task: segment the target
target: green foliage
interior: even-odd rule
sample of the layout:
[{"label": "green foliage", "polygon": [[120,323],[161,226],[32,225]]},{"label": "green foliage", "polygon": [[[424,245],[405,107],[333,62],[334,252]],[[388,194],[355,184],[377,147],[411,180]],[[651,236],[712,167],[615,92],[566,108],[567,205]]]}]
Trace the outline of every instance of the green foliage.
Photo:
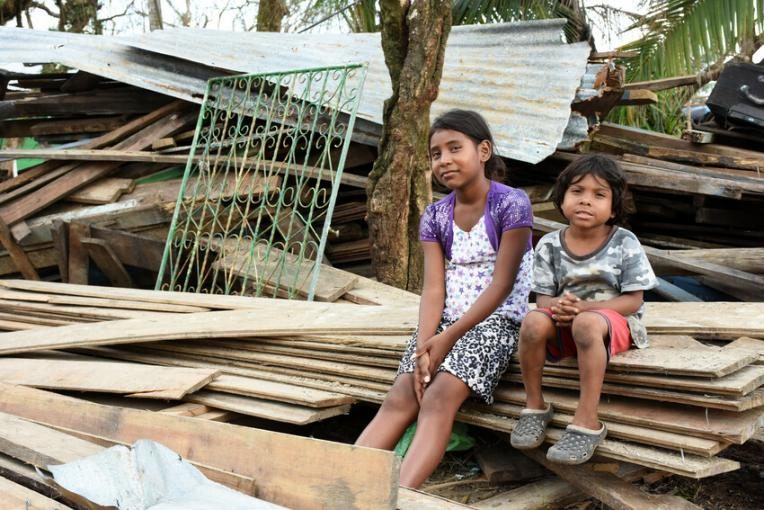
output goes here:
[{"label": "green foliage", "polygon": [[681,110],[694,92],[689,88],[680,88],[657,92],[658,100],[656,105],[619,107],[612,110],[607,117],[606,121],[631,126],[679,136],[686,125],[686,117]]},{"label": "green foliage", "polygon": [[[650,11],[628,28],[644,32],[644,37],[619,49],[637,51],[639,56],[626,60],[627,83],[693,74],[721,64],[727,59],[752,46],[755,39],[764,32],[764,0],[650,0]],[[689,88],[682,88],[658,93],[659,101],[657,105],[637,107],[623,107],[613,110],[607,118],[611,121],[672,134],[680,134],[687,121],[680,110],[694,91]]]},{"label": "green foliage", "polygon": [[640,81],[696,73],[713,65],[722,63],[725,59],[740,52],[742,46],[753,41],[756,35],[764,33],[764,0],[650,0],[650,11],[626,30],[639,30],[645,33],[642,38],[621,48],[625,50],[638,50],[639,56],[628,61],[627,74],[628,81]]}]

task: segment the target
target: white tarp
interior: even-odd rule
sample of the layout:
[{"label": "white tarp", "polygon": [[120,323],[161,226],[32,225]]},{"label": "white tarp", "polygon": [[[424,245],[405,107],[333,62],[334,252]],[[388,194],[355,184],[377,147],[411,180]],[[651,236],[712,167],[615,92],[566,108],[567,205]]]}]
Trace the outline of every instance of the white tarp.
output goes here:
[{"label": "white tarp", "polygon": [[48,467],[56,482],[66,489],[82,496],[99,505],[116,507],[120,510],[218,510],[223,508],[227,510],[277,510],[286,508],[245,495],[209,480],[196,468],[167,447],[151,440],[139,440],[132,447],[114,446],[94,455],[66,464]]}]

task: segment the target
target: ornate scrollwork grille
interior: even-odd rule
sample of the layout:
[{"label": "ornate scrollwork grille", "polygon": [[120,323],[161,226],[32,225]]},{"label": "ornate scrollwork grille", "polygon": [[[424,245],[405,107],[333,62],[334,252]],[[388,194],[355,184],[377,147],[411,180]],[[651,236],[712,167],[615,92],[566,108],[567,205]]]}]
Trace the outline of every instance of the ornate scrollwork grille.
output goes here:
[{"label": "ornate scrollwork grille", "polygon": [[313,299],[335,202],[366,72],[365,65],[347,66],[218,78],[209,81],[169,233],[156,285],[157,289],[181,291]]}]

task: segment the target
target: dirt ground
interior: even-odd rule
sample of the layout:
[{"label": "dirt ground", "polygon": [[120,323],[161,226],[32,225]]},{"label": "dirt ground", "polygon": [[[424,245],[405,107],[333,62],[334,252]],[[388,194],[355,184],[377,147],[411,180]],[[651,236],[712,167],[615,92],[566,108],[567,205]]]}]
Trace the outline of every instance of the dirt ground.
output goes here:
[{"label": "dirt ground", "polygon": [[[680,496],[707,510],[764,510],[764,442],[750,441],[744,445],[729,447],[721,456],[739,461],[742,465],[740,470],[700,480],[696,480],[673,476],[651,484],[642,484],[640,489],[657,494],[670,494]],[[468,505],[522,485],[522,483],[508,483],[492,484],[485,479],[475,458],[474,449],[463,452],[448,452],[438,468],[422,487],[424,491]],[[335,418],[304,427],[288,427],[270,422],[252,424],[260,427],[323,439],[347,443],[352,443],[374,414],[375,408],[371,406],[356,405],[350,415]],[[595,500],[585,500],[560,510],[606,510],[610,508]],[[490,430],[472,427],[469,432],[476,440],[478,445],[498,440]]]}]

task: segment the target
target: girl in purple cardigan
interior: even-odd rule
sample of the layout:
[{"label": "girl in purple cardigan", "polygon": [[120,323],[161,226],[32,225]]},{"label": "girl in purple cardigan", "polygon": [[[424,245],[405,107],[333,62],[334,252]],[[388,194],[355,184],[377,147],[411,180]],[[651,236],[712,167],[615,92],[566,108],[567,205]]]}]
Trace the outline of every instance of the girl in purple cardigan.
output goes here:
[{"label": "girl in purple cardigan", "polygon": [[493,392],[516,346],[520,324],[528,309],[533,257],[531,242],[532,212],[530,201],[524,192],[492,180],[505,171],[504,163],[496,152],[490,130],[481,115],[472,111],[452,110],[436,119],[429,132],[429,150],[433,175],[453,192],[428,207],[421,220],[420,235],[424,253],[424,285],[420,302],[419,323],[400,364],[397,377],[378,413],[358,439],[356,444],[375,448],[392,449],[408,426],[416,420],[417,430],[400,470],[400,485],[413,488],[419,487],[437,466],[444,454],[456,414],[464,401],[472,396],[488,404],[493,403]]}]

